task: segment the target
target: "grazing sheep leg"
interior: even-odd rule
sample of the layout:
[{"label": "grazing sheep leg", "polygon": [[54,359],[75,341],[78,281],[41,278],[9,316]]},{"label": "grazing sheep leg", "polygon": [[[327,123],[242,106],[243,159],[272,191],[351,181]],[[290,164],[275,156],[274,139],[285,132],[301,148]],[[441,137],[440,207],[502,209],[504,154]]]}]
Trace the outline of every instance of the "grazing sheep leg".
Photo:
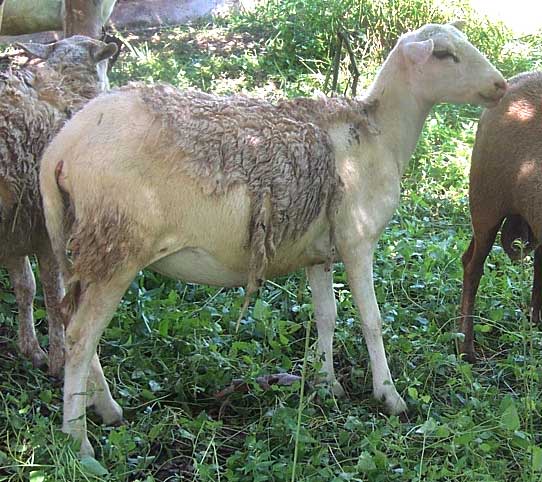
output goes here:
[{"label": "grazing sheep leg", "polygon": [[531,321],[536,324],[540,323],[542,304],[542,245],[535,250],[534,261],[534,273],[531,302]]},{"label": "grazing sheep leg", "polygon": [[[113,315],[122,296],[136,272],[130,272],[131,276],[127,277],[125,272],[122,277],[118,276],[106,283],[95,282],[88,285],[83,289],[78,306],[66,329],[66,353],[64,393],[63,431],[69,434],[81,443],[80,450],[81,455],[93,455],[93,450],[88,438],[86,428],[86,410],[87,382],[92,361],[96,356],[96,350],[100,337]],[[95,359],[92,368],[91,388],[103,388],[103,373],[97,367]],[[99,396],[97,402],[100,410],[103,396]]]},{"label": "grazing sheep leg", "polygon": [[325,373],[325,380],[329,382],[335,395],[340,396],[344,396],[344,391],[341,385],[336,379],[333,363],[333,339],[337,312],[335,299],[332,285],[333,279],[333,273],[332,269],[326,269],[326,265],[316,265],[307,268],[306,272],[311,289],[315,315],[315,319],[318,331],[318,349],[320,354],[324,356],[323,363],[323,370]]},{"label": "grazing sheep leg", "polygon": [[373,374],[373,394],[376,399],[384,402],[388,412],[392,414],[399,414],[406,411],[407,405],[396,390],[388,365],[382,337],[381,318],[374,290],[373,281],[372,263],[375,244],[370,244],[366,242],[360,242],[357,247],[347,250],[341,250],[341,254],[347,273],[352,294],[361,314],[363,335],[367,346]]},{"label": "grazing sheep leg", "polygon": [[64,366],[64,317],[60,308],[62,299],[64,295],[64,289],[62,280],[57,263],[49,246],[41,251],[37,254],[38,259],[42,284],[45,297],[45,302],[49,324],[49,375],[56,377],[61,377]]},{"label": "grazing sheep leg", "polygon": [[36,336],[33,315],[33,301],[36,290],[36,286],[29,259],[28,257],[17,257],[9,260],[5,263],[15,294],[18,306],[19,314],[19,346],[22,353],[32,360],[34,367],[44,366],[47,360],[47,356],[40,346]]},{"label": "grazing sheep leg", "polygon": [[464,354],[464,359],[470,362],[476,362],[476,357],[474,346],[474,342],[473,323],[472,316],[476,294],[483,271],[484,262],[491,249],[500,225],[499,224],[484,232],[475,229],[475,233],[471,241],[469,246],[462,257],[462,261],[464,270],[463,283],[461,306],[461,325],[460,330],[464,335],[464,339],[459,348],[461,353]]}]

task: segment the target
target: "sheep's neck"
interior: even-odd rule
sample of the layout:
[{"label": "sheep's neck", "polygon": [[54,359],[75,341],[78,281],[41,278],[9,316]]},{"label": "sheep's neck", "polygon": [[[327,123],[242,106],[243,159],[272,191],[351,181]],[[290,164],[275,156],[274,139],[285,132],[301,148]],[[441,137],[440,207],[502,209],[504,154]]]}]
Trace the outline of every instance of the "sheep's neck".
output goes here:
[{"label": "sheep's neck", "polygon": [[404,174],[421,133],[425,121],[431,109],[432,105],[415,97],[408,86],[405,86],[404,74],[394,62],[386,61],[375,79],[369,92],[369,97],[377,97],[379,101],[377,119],[377,125],[383,137],[383,143],[389,151],[391,157],[397,166],[400,177]]}]

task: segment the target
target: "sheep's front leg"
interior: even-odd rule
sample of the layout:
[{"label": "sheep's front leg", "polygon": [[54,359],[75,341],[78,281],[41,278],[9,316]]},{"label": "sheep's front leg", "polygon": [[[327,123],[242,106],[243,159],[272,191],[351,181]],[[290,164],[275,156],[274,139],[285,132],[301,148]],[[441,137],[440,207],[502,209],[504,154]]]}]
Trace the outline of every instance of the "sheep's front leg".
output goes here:
[{"label": "sheep's front leg", "polygon": [[464,358],[470,362],[476,362],[476,355],[474,347],[473,311],[475,299],[483,271],[484,262],[490,251],[498,231],[500,224],[495,225],[490,229],[479,229],[473,221],[474,230],[474,234],[468,248],[462,256],[463,272],[463,283],[461,301],[461,331],[465,336],[463,341],[459,347],[460,353],[464,354]]},{"label": "sheep's front leg", "polygon": [[323,357],[323,370],[326,375],[325,381],[329,382],[335,395],[340,396],[344,396],[344,391],[341,385],[336,379],[333,362],[333,341],[337,312],[335,299],[332,285],[333,279],[333,273],[332,269],[326,269],[325,265],[317,265],[307,268],[307,276],[312,292],[312,297],[314,306],[315,318],[318,331],[318,346],[319,352]]},{"label": "sheep's front leg", "polygon": [[346,270],[349,281],[350,288],[361,315],[363,333],[367,346],[373,374],[373,392],[376,399],[384,402],[388,412],[392,414],[399,414],[407,410],[407,405],[398,393],[394,385],[388,365],[382,337],[381,318],[374,290],[372,268],[374,245],[362,241],[357,247],[341,250],[341,254]]},{"label": "sheep's front leg", "polygon": [[64,317],[60,307],[64,292],[63,284],[58,265],[50,248],[43,250],[38,256],[40,271],[40,275],[44,292],[49,326],[49,374],[55,377],[61,377],[64,366]]},{"label": "sheep's front leg", "polygon": [[36,290],[36,286],[29,259],[28,257],[17,257],[7,261],[6,265],[15,294],[18,306],[19,314],[19,346],[22,353],[33,361],[34,366],[43,366],[47,360],[47,356],[40,346],[36,336],[33,315],[33,301]]}]

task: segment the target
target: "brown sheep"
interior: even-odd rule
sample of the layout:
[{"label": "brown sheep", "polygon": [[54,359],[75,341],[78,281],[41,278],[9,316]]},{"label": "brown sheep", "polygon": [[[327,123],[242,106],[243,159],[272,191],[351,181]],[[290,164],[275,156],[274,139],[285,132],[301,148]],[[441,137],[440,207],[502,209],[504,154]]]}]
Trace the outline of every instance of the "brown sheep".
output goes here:
[{"label": "brown sheep", "polygon": [[468,361],[475,361],[473,326],[472,316],[476,294],[483,271],[484,262],[490,251],[501,225],[501,238],[504,250],[513,259],[518,259],[523,253],[512,245],[514,239],[521,239],[527,243],[524,254],[534,247],[534,276],[531,301],[531,316],[534,323],[540,322],[542,301],[542,211],[538,202],[542,200],[542,72],[531,72],[521,74],[509,80],[509,89],[497,107],[484,111],[479,123],[471,163],[469,197],[473,231],[473,237],[462,259],[464,272],[461,306],[461,329],[465,337],[459,348]]},{"label": "brown sheep", "polygon": [[36,287],[28,256],[35,254],[38,259],[49,321],[49,372],[56,377],[62,371],[64,358],[64,333],[59,304],[63,294],[63,287],[47,234],[39,189],[39,161],[44,149],[69,117],[100,92],[106,84],[106,59],[115,53],[117,47],[79,35],[51,44],[20,44],[28,56],[25,63],[19,63],[21,55],[1,58],[0,90],[0,263],[7,268],[15,293],[19,310],[19,345],[22,352],[38,366],[45,364],[47,357],[37,341],[33,320],[32,305]]}]

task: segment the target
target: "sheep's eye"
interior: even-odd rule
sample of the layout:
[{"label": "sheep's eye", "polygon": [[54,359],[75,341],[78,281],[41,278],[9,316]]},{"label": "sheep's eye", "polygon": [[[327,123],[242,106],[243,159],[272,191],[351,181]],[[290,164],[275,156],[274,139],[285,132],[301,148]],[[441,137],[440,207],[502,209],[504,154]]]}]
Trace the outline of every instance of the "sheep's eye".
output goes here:
[{"label": "sheep's eye", "polygon": [[446,50],[441,50],[443,51],[433,51],[433,56],[440,60],[448,58],[452,58],[456,64],[460,60],[452,53]]}]

